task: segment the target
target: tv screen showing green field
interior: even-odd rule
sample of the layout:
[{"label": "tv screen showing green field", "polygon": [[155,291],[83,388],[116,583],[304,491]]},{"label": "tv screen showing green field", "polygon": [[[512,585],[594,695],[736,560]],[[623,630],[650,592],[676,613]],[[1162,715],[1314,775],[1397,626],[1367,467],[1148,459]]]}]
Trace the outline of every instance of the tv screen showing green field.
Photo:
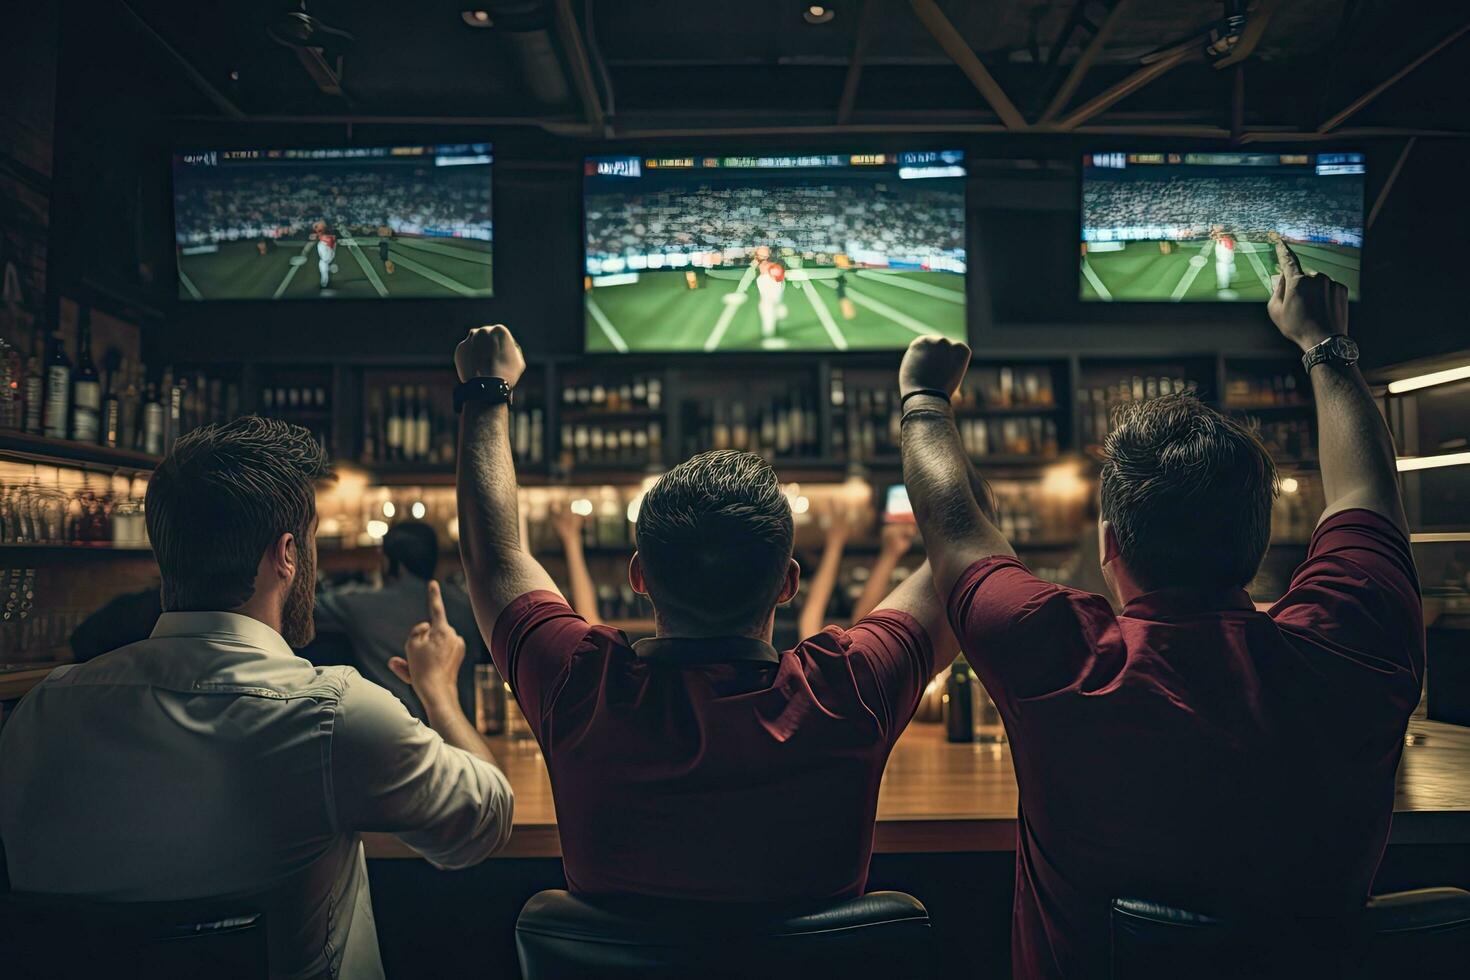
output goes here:
[{"label": "tv screen showing green field", "polygon": [[1080,295],[1084,301],[1264,302],[1271,292],[1271,277],[1276,273],[1275,242],[1285,240],[1298,256],[1305,271],[1324,273],[1348,286],[1350,298],[1359,299],[1365,174],[1364,157],[1359,153],[1256,153],[1252,152],[1138,153],[1092,153],[1083,157]]},{"label": "tv screen showing green field", "polygon": [[253,300],[481,298],[493,293],[492,148],[488,143],[204,151],[175,154],[173,162],[178,294],[182,300]]},{"label": "tv screen showing green field", "polygon": [[962,150],[759,156],[588,157],[584,175],[586,351],[607,353],[862,350],[903,348],[917,335],[938,334],[965,340],[965,170]]}]

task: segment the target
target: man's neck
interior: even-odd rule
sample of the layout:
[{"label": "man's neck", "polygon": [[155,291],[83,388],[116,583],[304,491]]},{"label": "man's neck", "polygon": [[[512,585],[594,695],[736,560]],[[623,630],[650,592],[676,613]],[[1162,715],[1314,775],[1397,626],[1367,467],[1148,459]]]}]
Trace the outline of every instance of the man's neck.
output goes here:
[{"label": "man's neck", "polygon": [[767,620],[763,628],[713,630],[706,626],[669,620],[654,612],[655,634],[656,638],[703,639],[738,637],[753,639],[770,644],[774,634],[774,616]]},{"label": "man's neck", "polygon": [[235,609],[225,611],[244,616],[257,620],[270,628],[278,634],[282,633],[282,610],[280,604],[269,602],[263,597],[257,595]]}]

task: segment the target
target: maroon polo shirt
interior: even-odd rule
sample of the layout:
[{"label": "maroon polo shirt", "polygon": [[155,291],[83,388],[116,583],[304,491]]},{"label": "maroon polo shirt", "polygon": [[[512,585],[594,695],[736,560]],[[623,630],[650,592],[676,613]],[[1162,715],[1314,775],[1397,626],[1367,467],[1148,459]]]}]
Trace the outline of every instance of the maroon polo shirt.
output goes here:
[{"label": "maroon polo shirt", "polygon": [[753,638],[649,639],[631,645],[622,631],[588,624],[552,592],[521,595],[502,612],[492,636],[492,656],[511,685],[544,754],[553,789],[568,887],[578,894],[627,893],[669,898],[748,903],[815,901],[860,895],[868,875],[880,778],[893,744],[910,719],[934,670],[931,642],[916,619],[891,609],[877,612],[847,630],[830,627],[783,654]]},{"label": "maroon polo shirt", "polygon": [[1107,977],[1108,914],[1113,897],[1137,897],[1224,915],[1271,911],[1273,899],[1289,900],[1291,912],[1341,913],[1361,908],[1386,844],[1406,721],[1418,702],[1424,663],[1422,608],[1408,541],[1389,521],[1371,512],[1352,509],[1323,521],[1285,596],[1267,613],[1257,612],[1243,589],[1214,594],[1169,589],[1140,596],[1115,616],[1105,599],[1038,580],[1014,557],[991,557],[972,564],[956,585],[948,608],[957,637],[999,707],[1011,739],[1020,794],[1012,948],[1015,977]]}]

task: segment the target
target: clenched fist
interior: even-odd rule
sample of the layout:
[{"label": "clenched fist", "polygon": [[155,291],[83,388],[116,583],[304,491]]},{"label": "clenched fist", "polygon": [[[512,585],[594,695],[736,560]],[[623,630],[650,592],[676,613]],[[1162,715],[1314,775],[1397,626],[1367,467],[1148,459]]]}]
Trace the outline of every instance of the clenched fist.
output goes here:
[{"label": "clenched fist", "polygon": [[405,643],[405,657],[391,657],[387,665],[399,679],[412,685],[415,691],[426,705],[437,699],[441,703],[451,703],[457,701],[457,679],[466,649],[465,641],[448,623],[439,583],[431,580],[428,584],[428,621],[419,623],[411,631]]},{"label": "clenched fist", "polygon": [[514,388],[525,369],[524,355],[507,327],[498,324],[474,328],[456,348],[454,359],[460,382],[466,382],[477,377],[498,377]]},{"label": "clenched fist", "polygon": [[1283,240],[1275,243],[1280,274],[1272,278],[1273,293],[1268,302],[1268,314],[1281,333],[1304,351],[1335,334],[1346,334],[1348,322],[1348,288],[1322,274],[1305,275],[1296,256]]},{"label": "clenched fist", "polygon": [[931,388],[945,391],[952,397],[959,387],[965,375],[972,353],[966,344],[953,341],[941,336],[921,336],[911,343],[903,359],[900,369],[899,384],[901,396],[922,388]]}]

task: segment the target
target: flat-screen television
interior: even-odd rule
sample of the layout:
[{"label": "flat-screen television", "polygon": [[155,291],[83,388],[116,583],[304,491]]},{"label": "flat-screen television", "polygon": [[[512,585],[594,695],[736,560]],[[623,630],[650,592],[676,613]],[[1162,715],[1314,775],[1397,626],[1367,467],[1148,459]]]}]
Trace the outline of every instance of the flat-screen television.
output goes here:
[{"label": "flat-screen television", "polygon": [[966,336],[965,168],[963,151],[941,151],[752,155],[628,156],[587,158],[584,173],[585,268],[584,273],[586,351],[616,353],[855,350],[904,348],[916,335],[939,333],[962,341]]},{"label": "flat-screen television", "polygon": [[1365,159],[1361,153],[1267,153],[1266,152],[1090,153],[1082,161],[1080,296],[1083,301],[1230,301],[1263,302],[1269,297],[1271,276],[1276,272],[1274,241],[1284,237],[1308,271],[1319,271],[1347,284],[1352,300],[1359,297],[1364,224]]},{"label": "flat-screen television", "polygon": [[489,297],[493,293],[491,144],[470,144],[284,149],[211,150],[176,153],[172,164],[179,297],[183,300],[265,300]]}]

